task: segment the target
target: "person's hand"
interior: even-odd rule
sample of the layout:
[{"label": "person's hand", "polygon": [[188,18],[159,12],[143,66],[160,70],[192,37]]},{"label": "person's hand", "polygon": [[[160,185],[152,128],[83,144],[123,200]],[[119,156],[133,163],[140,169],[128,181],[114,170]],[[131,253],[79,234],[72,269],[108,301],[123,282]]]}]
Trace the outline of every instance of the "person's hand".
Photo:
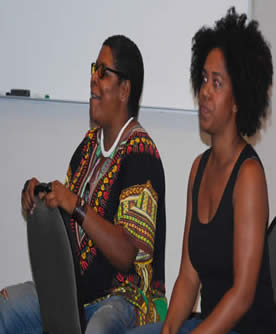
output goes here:
[{"label": "person's hand", "polygon": [[67,211],[71,215],[75,207],[77,200],[77,196],[74,194],[60,182],[56,180],[56,181],[51,182],[51,187],[52,191],[45,195],[44,199],[47,207],[52,208],[60,207]]},{"label": "person's hand", "polygon": [[172,334],[170,330],[166,325],[167,324],[164,324],[161,331],[161,334]]},{"label": "person's hand", "polygon": [[35,207],[34,190],[35,186],[40,183],[39,182],[36,178],[33,177],[32,179],[26,181],[22,190],[21,197],[21,202],[23,211],[32,214]]}]

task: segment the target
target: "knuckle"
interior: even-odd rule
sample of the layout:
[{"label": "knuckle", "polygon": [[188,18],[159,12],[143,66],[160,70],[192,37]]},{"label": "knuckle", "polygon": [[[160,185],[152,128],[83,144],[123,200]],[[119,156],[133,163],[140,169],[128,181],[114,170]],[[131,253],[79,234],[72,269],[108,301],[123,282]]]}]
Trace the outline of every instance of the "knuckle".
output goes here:
[{"label": "knuckle", "polygon": [[0,295],[2,295],[7,301],[8,297],[8,294],[7,289],[3,289],[0,291]]}]

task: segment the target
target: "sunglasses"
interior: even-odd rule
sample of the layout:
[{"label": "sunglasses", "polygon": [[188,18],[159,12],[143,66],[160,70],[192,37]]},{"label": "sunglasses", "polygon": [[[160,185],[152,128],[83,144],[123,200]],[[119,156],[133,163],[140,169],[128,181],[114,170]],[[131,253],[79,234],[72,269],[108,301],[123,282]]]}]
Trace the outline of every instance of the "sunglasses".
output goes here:
[{"label": "sunglasses", "polygon": [[116,74],[120,77],[126,79],[127,79],[127,75],[124,73],[120,71],[118,71],[106,66],[102,63],[100,64],[92,63],[91,66],[91,74],[92,76],[97,72],[100,79],[102,79],[105,77],[106,73],[106,71],[109,71]]}]

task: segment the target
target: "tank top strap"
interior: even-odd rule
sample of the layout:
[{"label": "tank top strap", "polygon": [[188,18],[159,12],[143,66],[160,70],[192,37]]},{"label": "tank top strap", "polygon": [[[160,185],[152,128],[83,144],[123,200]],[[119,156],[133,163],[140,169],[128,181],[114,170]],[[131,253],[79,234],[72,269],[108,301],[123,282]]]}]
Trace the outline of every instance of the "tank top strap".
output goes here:
[{"label": "tank top strap", "polygon": [[198,167],[196,175],[193,186],[192,193],[193,209],[197,208],[196,202],[197,202],[198,193],[201,182],[201,181],[203,174],[205,168],[211,151],[211,148],[209,148],[202,154]]},{"label": "tank top strap", "polygon": [[236,162],[229,179],[227,186],[227,188],[231,188],[229,190],[232,192],[234,186],[241,167],[245,160],[252,158],[256,158],[262,166],[262,164],[256,152],[250,144],[247,144],[243,149],[240,154]]},{"label": "tank top strap", "polygon": [[[250,144],[247,144],[243,149],[240,154],[236,162],[226,186],[221,203],[222,204],[228,197],[232,198],[232,194],[236,179],[238,175],[240,168],[244,161],[248,159],[253,157],[257,159],[262,166],[261,160],[259,158],[256,152]],[[211,151],[211,147],[203,153],[199,164],[194,183],[193,188],[192,194],[193,206],[193,211],[197,206],[197,201],[199,189],[204,171]]]}]

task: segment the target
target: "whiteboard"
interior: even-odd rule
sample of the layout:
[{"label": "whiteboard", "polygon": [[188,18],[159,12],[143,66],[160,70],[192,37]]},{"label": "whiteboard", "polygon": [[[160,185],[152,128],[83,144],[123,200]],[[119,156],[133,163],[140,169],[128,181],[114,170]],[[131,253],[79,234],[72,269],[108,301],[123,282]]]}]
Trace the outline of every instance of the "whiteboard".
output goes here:
[{"label": "whiteboard", "polygon": [[249,13],[250,7],[250,0],[138,0],[46,0],[0,0],[0,39],[1,43],[0,82],[0,94],[4,95],[8,91],[13,88],[30,89],[33,97],[42,97],[47,94],[53,99],[80,101],[88,101],[89,95],[90,63],[95,61],[103,41],[109,36],[116,34],[123,34],[134,40],[140,49],[144,59],[145,71],[145,78],[144,89],[141,104],[147,106],[168,108],[195,109],[194,103],[191,92],[189,76],[191,40],[196,31],[204,24],[209,25],[224,15],[229,7],[235,5],[237,11]]}]

